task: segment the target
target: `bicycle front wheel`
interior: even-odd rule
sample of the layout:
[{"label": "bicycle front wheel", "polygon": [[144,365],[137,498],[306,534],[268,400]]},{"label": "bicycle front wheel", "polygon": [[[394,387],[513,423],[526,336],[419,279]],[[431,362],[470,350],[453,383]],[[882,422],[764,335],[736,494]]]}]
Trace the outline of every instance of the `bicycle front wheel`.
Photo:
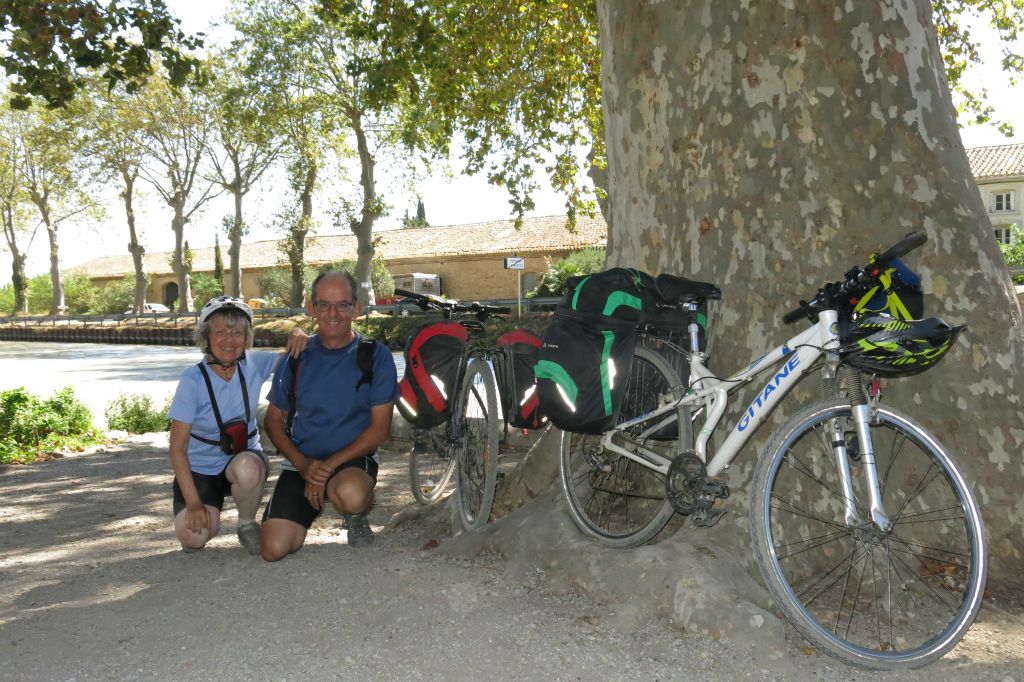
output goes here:
[{"label": "bicycle front wheel", "polygon": [[478,530],[487,523],[493,503],[497,478],[499,429],[495,381],[489,366],[485,360],[477,358],[469,362],[460,393],[460,409],[453,419],[459,419],[455,447],[458,471],[456,492],[461,522],[466,531]]},{"label": "bicycle front wheel", "polygon": [[[869,427],[875,455],[882,506],[892,525],[887,532],[871,522],[868,494],[850,405],[840,400],[818,402],[799,412],[775,435],[757,463],[751,498],[751,534],[757,561],[769,591],[792,624],[818,649],[850,664],[883,671],[924,666],[946,653],[962,638],[978,612],[986,578],[987,561],[982,521],[975,501],[963,477],[942,445],[918,424],[896,411],[881,407]],[[844,441],[847,446],[857,520],[848,524],[833,445]]]},{"label": "bicycle front wheel", "polygon": [[[648,541],[664,528],[674,511],[666,495],[665,476],[634,461],[607,450],[602,445],[603,436],[562,432],[560,470],[562,483],[572,518],[581,531],[608,546],[619,548],[635,547]],[[674,370],[656,352],[639,346],[634,355],[619,417],[621,423],[657,408],[660,396],[679,385],[679,379]],[[678,447],[678,440],[645,440],[644,445],[671,460]],[[622,433],[627,438],[634,437],[648,425],[642,424]]]},{"label": "bicycle front wheel", "polygon": [[413,496],[420,504],[429,505],[441,499],[449,489],[456,463],[448,437],[448,423],[429,429],[421,430],[414,434],[414,442],[410,457],[410,479]]}]

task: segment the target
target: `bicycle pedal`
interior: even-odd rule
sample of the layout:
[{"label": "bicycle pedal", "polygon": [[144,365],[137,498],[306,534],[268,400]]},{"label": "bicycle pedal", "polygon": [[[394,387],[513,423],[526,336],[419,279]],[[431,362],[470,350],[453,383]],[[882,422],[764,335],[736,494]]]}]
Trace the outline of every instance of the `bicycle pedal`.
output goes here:
[{"label": "bicycle pedal", "polygon": [[709,509],[710,510],[698,509],[692,516],[694,525],[701,527],[711,527],[717,524],[717,523],[726,512],[725,510],[721,510]]},{"label": "bicycle pedal", "polygon": [[723,499],[727,499],[731,493],[729,487],[720,479],[709,479],[705,484],[703,488],[703,492],[716,498]]}]

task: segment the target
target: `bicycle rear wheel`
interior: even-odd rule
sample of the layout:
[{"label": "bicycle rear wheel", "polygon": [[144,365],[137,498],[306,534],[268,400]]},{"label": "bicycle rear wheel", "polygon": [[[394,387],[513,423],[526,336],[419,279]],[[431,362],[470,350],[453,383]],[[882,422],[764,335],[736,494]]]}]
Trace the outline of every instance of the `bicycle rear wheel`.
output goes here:
[{"label": "bicycle rear wheel", "polygon": [[[572,518],[581,531],[608,546],[619,548],[635,547],[649,541],[667,524],[674,511],[666,495],[665,476],[634,461],[607,450],[602,445],[602,436],[562,432],[560,470],[562,483]],[[660,395],[680,384],[678,376],[659,354],[639,346],[634,355],[619,417],[621,423],[657,408]],[[678,440],[655,441],[647,440],[644,445],[671,460],[678,451]],[[641,425],[623,433],[626,437],[633,436],[648,425]]]},{"label": "bicycle rear wheel", "polygon": [[477,530],[487,524],[494,498],[497,478],[499,425],[495,381],[489,365],[484,359],[476,358],[470,361],[461,387],[459,411],[452,419],[459,419],[457,426],[458,437],[454,445],[458,467],[456,492],[461,522],[466,531]]},{"label": "bicycle rear wheel", "polygon": [[[982,519],[968,486],[943,446],[919,425],[898,412],[882,407],[870,424],[883,507],[893,526],[887,533],[872,524],[850,405],[840,400],[819,402],[800,411],[775,435],[757,463],[751,497],[751,533],[755,555],[768,589],[792,624],[815,646],[840,660],[866,668],[889,670],[924,666],[943,655],[960,640],[976,616],[984,590],[987,562]],[[848,443],[854,502],[860,522],[852,526],[846,523],[844,498],[836,470],[833,443]]]},{"label": "bicycle rear wheel", "polygon": [[429,429],[417,430],[413,437],[414,443],[410,456],[410,479],[412,492],[415,499],[422,504],[429,505],[439,501],[451,489],[450,485],[456,464],[448,437],[448,423]]}]

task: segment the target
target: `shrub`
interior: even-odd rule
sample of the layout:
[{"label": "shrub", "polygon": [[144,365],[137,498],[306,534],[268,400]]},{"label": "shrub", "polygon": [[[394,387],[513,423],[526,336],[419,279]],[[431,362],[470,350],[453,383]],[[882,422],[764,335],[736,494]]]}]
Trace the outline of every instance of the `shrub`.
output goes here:
[{"label": "shrub", "polygon": [[194,309],[200,309],[211,299],[224,293],[222,282],[207,274],[203,273],[192,273],[190,282],[194,305]]},{"label": "shrub", "polygon": [[103,440],[93,426],[91,413],[86,406],[76,399],[72,387],[65,387],[44,401],[22,388],[12,389],[0,392],[0,463],[29,463],[45,452],[66,448],[77,449]]},{"label": "shrub", "polygon": [[[291,276],[289,268],[273,268],[267,270],[257,277],[257,283],[261,293],[261,297],[267,300],[270,307],[286,307],[291,288]],[[306,267],[305,282],[310,284],[316,273],[315,269]]]},{"label": "shrub", "polygon": [[26,294],[28,302],[28,309],[30,314],[37,315],[44,315],[49,313],[52,302],[52,295],[53,289],[49,274],[41,274],[30,278],[28,281]]},{"label": "shrub", "polygon": [[119,280],[109,283],[98,290],[94,297],[91,312],[95,314],[119,314],[131,309],[134,304],[135,275],[131,273]]},{"label": "shrub", "polygon": [[530,297],[561,296],[565,290],[566,281],[572,277],[590,274],[603,270],[606,258],[605,249],[600,247],[591,247],[571,254],[565,258],[553,264],[549,260],[547,270],[539,277],[537,288],[526,295]]},{"label": "shrub", "polygon": [[0,316],[9,315],[14,314],[15,300],[14,284],[9,283],[0,288]]},{"label": "shrub", "polygon": [[[1020,227],[1016,224],[1010,226],[1011,234],[1011,244],[1000,244],[1000,249],[1008,266],[1024,266],[1024,236]],[[1020,284],[1024,283],[1024,275],[1017,275],[1013,277],[1014,284]]]},{"label": "shrub", "polygon": [[133,433],[144,433],[170,430],[170,420],[168,416],[170,400],[167,401],[162,409],[155,409],[151,396],[144,394],[127,394],[121,393],[108,404],[104,412],[108,428]]},{"label": "shrub", "polygon": [[[371,269],[370,278],[376,299],[393,297],[395,287],[393,278],[383,259],[375,256],[371,261]],[[318,270],[318,274],[330,270],[345,271],[355,275],[356,263],[355,259],[344,259],[339,261],[322,265]],[[309,280],[310,285],[313,280]]]}]

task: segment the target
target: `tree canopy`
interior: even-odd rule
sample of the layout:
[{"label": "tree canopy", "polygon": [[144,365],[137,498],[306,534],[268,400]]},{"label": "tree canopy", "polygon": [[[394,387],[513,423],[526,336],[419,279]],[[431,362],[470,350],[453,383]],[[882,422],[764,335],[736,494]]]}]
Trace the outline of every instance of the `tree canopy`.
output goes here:
[{"label": "tree canopy", "polygon": [[52,108],[65,106],[84,85],[90,71],[99,71],[110,88],[122,82],[132,93],[154,73],[156,60],[162,63],[171,84],[182,85],[191,77],[202,79],[199,60],[187,51],[203,46],[202,36],[187,36],[179,28],[179,22],[168,10],[163,0],[63,0],[59,2],[26,2],[22,0],[0,0],[0,33],[6,34],[3,42],[6,49],[0,60],[10,78],[11,106],[25,110],[35,98]]}]

